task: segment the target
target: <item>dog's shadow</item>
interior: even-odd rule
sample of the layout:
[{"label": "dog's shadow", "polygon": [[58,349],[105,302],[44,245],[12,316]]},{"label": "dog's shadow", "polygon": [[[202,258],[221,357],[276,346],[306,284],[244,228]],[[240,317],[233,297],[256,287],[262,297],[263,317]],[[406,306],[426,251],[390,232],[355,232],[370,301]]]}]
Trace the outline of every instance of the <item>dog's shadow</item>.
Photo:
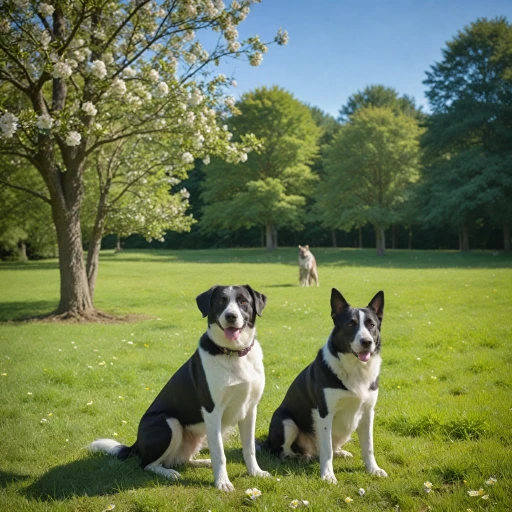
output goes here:
[{"label": "dog's shadow", "polygon": [[[174,483],[154,473],[142,470],[136,458],[121,461],[111,456],[99,454],[94,455],[52,468],[29,486],[24,489],[25,496],[29,499],[48,501],[68,499],[75,496],[88,496],[88,497],[114,494],[132,489],[152,487],[157,483],[161,484],[166,482],[170,485],[174,485]],[[194,472],[203,470],[191,468],[186,476],[179,480],[181,485],[198,486],[204,483],[204,479],[194,478]]]}]

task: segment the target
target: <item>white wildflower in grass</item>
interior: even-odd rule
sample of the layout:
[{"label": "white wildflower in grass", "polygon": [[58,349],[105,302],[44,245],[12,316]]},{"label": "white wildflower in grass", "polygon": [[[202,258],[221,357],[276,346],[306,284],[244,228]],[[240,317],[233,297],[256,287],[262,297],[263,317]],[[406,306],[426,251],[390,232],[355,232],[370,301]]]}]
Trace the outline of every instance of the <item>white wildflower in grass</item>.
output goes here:
[{"label": "white wildflower in grass", "polygon": [[71,67],[67,61],[64,62],[60,61],[56,62],[53,66],[52,74],[53,78],[59,79],[60,78],[68,78],[72,73],[73,72]]},{"label": "white wildflower in grass", "polygon": [[52,5],[44,3],[40,3],[38,8],[38,12],[44,17],[48,16],[52,16],[55,10],[55,9]]},{"label": "white wildflower in grass", "polygon": [[51,41],[51,34],[46,30],[42,32],[40,37],[40,41],[44,49],[46,49],[50,43]]},{"label": "white wildflower in grass", "polygon": [[105,361],[101,361],[103,362],[98,363],[98,365],[103,366],[106,364]]},{"label": "white wildflower in grass", "polygon": [[115,504],[110,504],[101,512],[107,512],[111,511],[115,509]]},{"label": "white wildflower in grass", "polygon": [[365,494],[365,489],[361,488],[359,488],[358,492],[360,496],[364,496]]},{"label": "white wildflower in grass", "polygon": [[125,82],[121,79],[120,78],[116,78],[112,84],[111,87],[111,92],[115,95],[121,96],[125,94],[127,89],[126,86]]},{"label": "white wildflower in grass", "polygon": [[349,504],[350,503],[354,500],[353,499],[349,497],[347,497],[344,499],[345,503]]},{"label": "white wildflower in grass", "polygon": [[81,134],[75,131],[71,131],[66,135],[65,144],[69,146],[76,146],[80,145],[81,139]]},{"label": "white wildflower in grass", "polygon": [[164,97],[168,94],[169,90],[168,85],[164,82],[160,82],[157,86],[154,93],[155,97],[159,98],[163,98]]},{"label": "white wildflower in grass", "polygon": [[89,403],[88,401],[86,405],[89,406],[93,404],[93,403],[91,400]]},{"label": "white wildflower in grass", "polygon": [[467,492],[469,496],[474,497],[482,496],[484,491],[483,490],[481,487],[479,490],[471,490],[467,491]]},{"label": "white wildflower in grass", "polygon": [[17,121],[18,123],[18,118],[11,113],[7,111],[0,118],[0,129],[4,138],[12,138],[18,126]]},{"label": "white wildflower in grass", "polygon": [[249,61],[250,65],[256,67],[260,65],[263,59],[263,56],[261,52],[256,52],[249,57]]},{"label": "white wildflower in grass", "polygon": [[91,71],[94,76],[101,79],[105,78],[107,74],[106,66],[104,62],[100,60],[96,60],[92,62],[91,67]]},{"label": "white wildflower in grass", "polygon": [[159,81],[160,77],[160,76],[157,70],[153,69],[152,68],[148,75],[149,80],[156,83]]},{"label": "white wildflower in grass", "polygon": [[277,32],[276,39],[275,39],[277,44],[283,46],[287,44],[289,40],[288,32],[287,31],[283,31],[281,27]]},{"label": "white wildflower in grass", "polygon": [[483,495],[482,498],[484,500],[488,500],[489,499],[489,495]]},{"label": "white wildflower in grass", "polygon": [[496,484],[497,483],[497,479],[496,479],[492,477],[490,477],[485,483],[486,485],[491,486]]},{"label": "white wildflower in grass", "polygon": [[305,500],[299,500],[295,499],[290,502],[289,507],[293,509],[304,507],[308,507],[309,505],[309,501]]},{"label": "white wildflower in grass", "polygon": [[31,392],[27,392],[27,395],[31,396],[34,394]]},{"label": "white wildflower in grass", "polygon": [[246,496],[250,498],[251,500],[255,500],[257,498],[262,494],[260,490],[256,488],[251,488],[253,489],[247,489],[245,492]]},{"label": "white wildflower in grass", "polygon": [[82,111],[86,113],[87,115],[94,116],[97,114],[97,110],[94,106],[92,102],[88,101],[89,102],[84,102],[82,106]]},{"label": "white wildflower in grass", "polygon": [[193,155],[190,152],[186,152],[182,154],[182,161],[186,164],[188,164],[193,163],[194,159]]},{"label": "white wildflower in grass", "polygon": [[42,418],[40,421],[41,424],[48,423],[48,420],[46,418]]},{"label": "white wildflower in grass", "polygon": [[431,492],[433,484],[429,481],[427,481],[423,483],[423,488],[424,492],[429,493]]},{"label": "white wildflower in grass", "polygon": [[7,376],[7,373],[2,373],[1,376]]}]

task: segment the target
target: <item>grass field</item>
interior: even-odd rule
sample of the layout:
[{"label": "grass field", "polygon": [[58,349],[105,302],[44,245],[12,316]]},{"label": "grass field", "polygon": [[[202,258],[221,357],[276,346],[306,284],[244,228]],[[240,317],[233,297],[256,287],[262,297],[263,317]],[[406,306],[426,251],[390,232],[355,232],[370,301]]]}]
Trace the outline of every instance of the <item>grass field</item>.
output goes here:
[{"label": "grass field", "polygon": [[[0,511],[103,511],[113,504],[116,511],[167,511],[288,510],[292,499],[309,500],[309,510],[422,511],[512,510],[512,256],[506,254],[392,251],[379,260],[372,250],[317,249],[321,287],[299,288],[295,248],[274,251],[242,250],[102,252],[95,306],[110,313],[134,315],[132,323],[82,325],[18,322],[22,317],[50,312],[59,299],[57,261],[0,264]],[[365,306],[378,290],[385,289],[386,303],[383,326],[383,366],[379,399],[376,410],[375,447],[377,463],[390,474],[386,480],[366,475],[356,435],[346,448],[355,454],[350,460],[335,459],[336,486],[320,481],[318,462],[283,462],[258,453],[260,466],[274,475],[272,479],[248,478],[236,433],[226,445],[229,476],[237,491],[225,495],[214,488],[211,469],[187,468],[180,471],[184,478],[177,484],[140,470],[134,458],[123,463],[109,457],[89,455],[83,448],[96,437],[113,437],[130,445],[134,441],[139,418],[168,378],[192,353],[206,325],[195,305],[195,297],[214,284],[247,284],[268,295],[268,305],[258,323],[258,336],[265,355],[266,387],[258,412],[257,435],[266,436],[269,420],[291,381],[314,357],[331,330],[329,302],[331,286],[337,287],[353,306]],[[245,489],[257,487],[263,494],[253,502],[246,498]],[[423,490],[426,481],[433,483],[430,494]],[[467,491],[484,489],[479,496],[470,496]],[[497,480],[494,485],[485,485],[491,476]]]}]

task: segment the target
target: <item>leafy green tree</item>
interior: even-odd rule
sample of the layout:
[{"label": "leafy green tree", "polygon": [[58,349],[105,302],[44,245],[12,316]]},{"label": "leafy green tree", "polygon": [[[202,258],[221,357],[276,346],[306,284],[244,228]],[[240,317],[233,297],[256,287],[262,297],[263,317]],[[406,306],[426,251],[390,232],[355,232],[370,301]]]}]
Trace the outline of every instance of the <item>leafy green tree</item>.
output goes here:
[{"label": "leafy green tree", "polygon": [[326,153],[325,167],[326,175],[316,191],[316,212],[325,226],[336,229],[347,230],[370,223],[375,229],[377,253],[382,256],[385,251],[385,229],[400,218],[400,209],[405,201],[408,187],[418,179],[420,150],[419,141],[421,130],[414,117],[394,112],[389,108],[374,107],[370,106],[359,109],[352,115],[349,123],[343,126]]},{"label": "leafy green tree", "polygon": [[426,206],[426,218],[439,224],[451,224],[459,228],[461,250],[469,249],[469,230],[486,215],[503,228],[504,246],[510,251],[510,226],[512,222],[512,209],[510,205],[512,194],[512,78],[510,74],[512,67],[512,26],[504,17],[491,20],[480,19],[463,29],[449,42],[443,52],[443,60],[433,65],[424,82],[428,88],[426,93],[433,111],[423,143],[426,149],[426,166],[422,192],[428,199]]},{"label": "leafy green tree", "polygon": [[351,117],[360,109],[368,106],[389,108],[395,112],[410,116],[420,121],[424,120],[424,115],[420,107],[417,107],[413,97],[406,95],[399,96],[398,92],[393,88],[375,84],[367,86],[363,91],[359,91],[349,97],[346,104],[341,107],[339,114],[338,121],[342,123],[346,123],[350,121]]},{"label": "leafy green tree", "polygon": [[279,227],[284,226],[295,230],[302,227],[305,214],[306,197],[310,195],[316,178],[309,168],[317,152],[317,143],[320,132],[312,117],[310,109],[285,90],[275,86],[271,88],[262,87],[243,95],[237,106],[242,115],[230,117],[225,127],[237,135],[251,131],[262,144],[258,151],[251,153],[247,161],[227,162],[216,161],[207,169],[203,189],[204,210],[201,222],[204,230],[211,231],[221,228],[236,229],[260,226],[265,229],[267,249],[272,250],[277,246],[277,234]]},{"label": "leafy green tree", "polygon": [[[87,0],[76,2],[57,0],[48,3],[31,0],[11,0],[3,3],[0,24],[0,128],[1,132],[0,153],[24,158],[38,170],[46,185],[45,200],[50,204],[59,246],[60,300],[56,313],[64,317],[96,317],[83,258],[80,217],[85,191],[85,173],[89,172],[88,159],[96,151],[128,138],[144,137],[148,147],[163,137],[173,141],[162,163],[172,160],[174,168],[190,169],[195,157],[246,155],[242,148],[251,144],[242,140],[240,146],[229,143],[229,133],[218,129],[220,111],[233,109],[234,99],[224,96],[226,76],[211,76],[212,67],[225,57],[247,59],[254,67],[260,64],[268,47],[256,35],[239,43],[237,28],[249,14],[252,0],[235,1],[227,8],[222,0],[161,1],[139,0],[134,2]],[[202,46],[199,35],[217,31],[220,37],[207,48]],[[287,42],[287,33],[280,29],[274,41],[281,45]]]}]

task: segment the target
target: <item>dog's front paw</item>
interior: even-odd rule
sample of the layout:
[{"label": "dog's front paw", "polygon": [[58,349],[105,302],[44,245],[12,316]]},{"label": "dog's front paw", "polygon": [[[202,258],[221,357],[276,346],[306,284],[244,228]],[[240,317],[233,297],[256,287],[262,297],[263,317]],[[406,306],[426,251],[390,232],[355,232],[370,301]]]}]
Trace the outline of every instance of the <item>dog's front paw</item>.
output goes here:
[{"label": "dog's front paw", "polygon": [[380,477],[388,477],[388,474],[382,469],[378,467],[374,467],[376,468],[371,468],[368,472],[369,474]]},{"label": "dog's front paw", "polygon": [[269,472],[259,469],[258,470],[250,472],[249,475],[251,476],[267,478],[272,476]]},{"label": "dog's front paw", "polygon": [[326,474],[321,477],[321,479],[333,484],[337,484],[337,480],[334,474]]},{"label": "dog's front paw", "polygon": [[337,449],[339,450],[334,451],[334,456],[339,457],[348,458],[353,457],[353,454],[350,452],[341,449]]},{"label": "dog's front paw", "polygon": [[215,487],[221,491],[230,492],[234,491],[235,489],[231,482],[230,481],[226,479],[227,480],[220,480],[216,482],[215,483]]}]

